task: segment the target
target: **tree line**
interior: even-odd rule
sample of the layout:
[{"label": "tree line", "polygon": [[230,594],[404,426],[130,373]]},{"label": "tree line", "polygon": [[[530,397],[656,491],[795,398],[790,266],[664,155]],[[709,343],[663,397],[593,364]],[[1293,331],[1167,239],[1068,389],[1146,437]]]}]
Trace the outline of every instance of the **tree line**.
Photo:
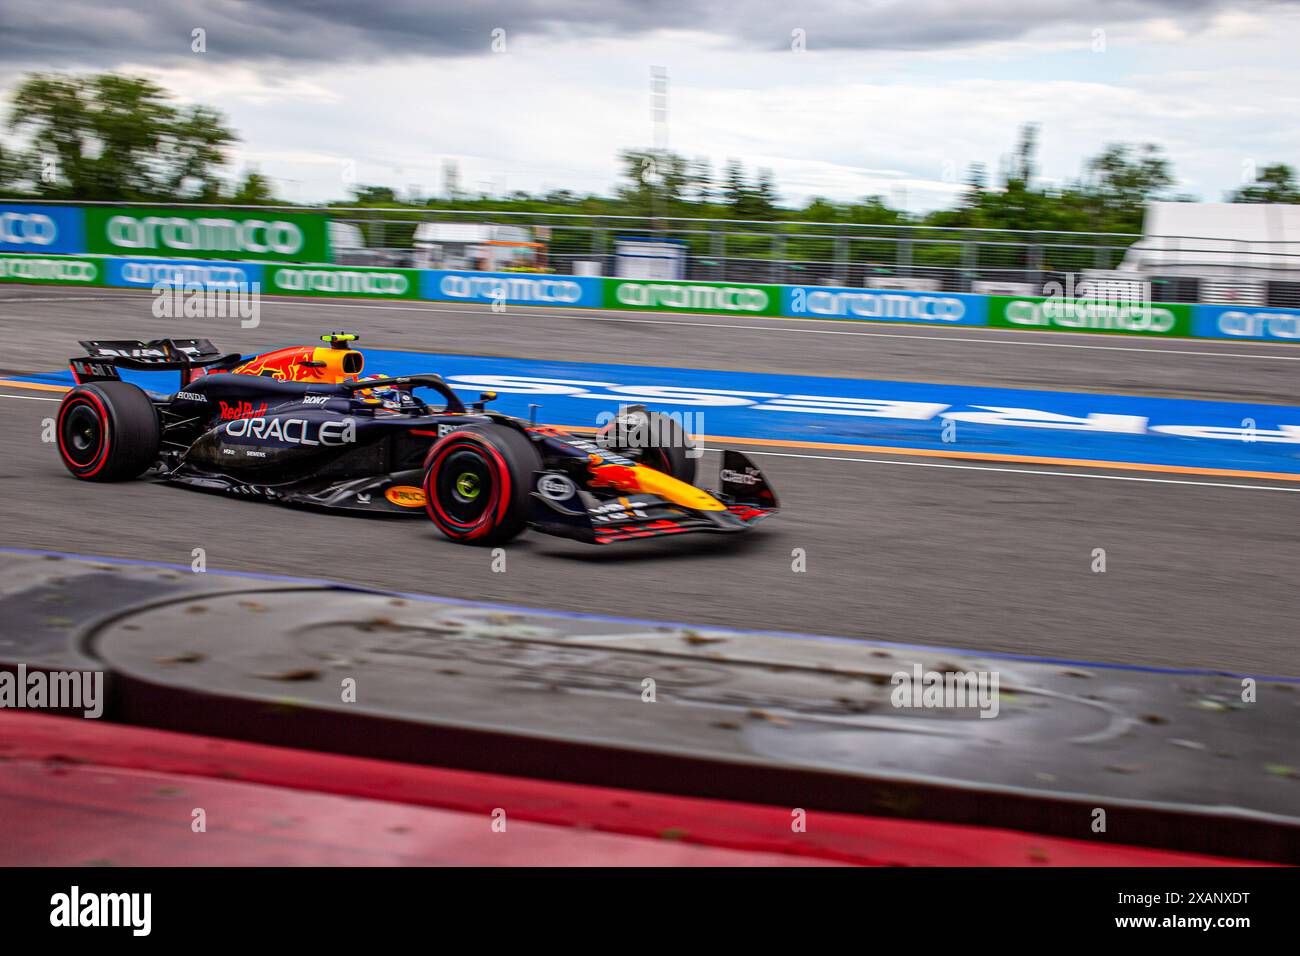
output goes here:
[{"label": "tree line", "polygon": [[[454,208],[468,210],[779,220],[1006,229],[1138,233],[1146,203],[1155,199],[1193,200],[1171,192],[1177,181],[1169,160],[1155,144],[1112,143],[1085,162],[1080,177],[1060,187],[1040,182],[1037,173],[1038,126],[1027,124],[992,182],[986,167],[976,162],[967,169],[960,193],[951,207],[916,215],[894,207],[881,195],[846,203],[817,196],[798,206],[783,204],[771,170],[747,171],[738,159],[715,171],[707,158],[690,158],[668,150],[630,149],[619,152],[620,183],[611,197],[559,189],[537,196],[519,190],[501,198],[482,194],[400,198],[392,187],[360,185],[332,204]],[[0,144],[0,195],[75,201],[153,201],[250,204],[280,203],[270,179],[251,169],[231,180],[227,151],[240,138],[220,112],[204,105],[177,106],[168,91],[147,78],[110,73],[75,75],[36,73],[25,76],[10,98],[6,129],[20,145]],[[1300,203],[1295,169],[1283,162],[1261,166],[1253,180],[1224,197],[1229,202]]]}]

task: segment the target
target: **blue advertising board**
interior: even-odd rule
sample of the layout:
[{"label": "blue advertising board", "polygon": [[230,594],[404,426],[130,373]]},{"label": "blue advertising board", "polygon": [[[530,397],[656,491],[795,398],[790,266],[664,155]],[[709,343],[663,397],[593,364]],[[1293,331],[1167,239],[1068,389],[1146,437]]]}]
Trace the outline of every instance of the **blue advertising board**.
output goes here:
[{"label": "blue advertising board", "polygon": [[421,298],[430,300],[529,305],[599,307],[602,299],[601,278],[517,273],[491,273],[439,270],[426,270],[421,274]]},{"label": "blue advertising board", "polygon": [[263,282],[263,264],[253,262],[230,262],[127,257],[123,258],[105,258],[106,272],[105,281],[108,286],[135,288],[151,288],[160,281],[174,288],[196,286],[204,289],[228,290]]},{"label": "blue advertising board", "polygon": [[1269,341],[1300,342],[1300,309],[1289,310],[1285,309],[1236,305],[1232,306],[1196,305],[1193,309],[1193,335],[1198,338],[1241,339]]},{"label": "blue advertising board", "polygon": [[85,227],[83,209],[75,207],[51,206],[24,204],[0,204],[0,252],[12,252],[42,254],[77,254],[85,252]]},{"label": "blue advertising board", "polygon": [[969,294],[813,286],[789,286],[782,289],[782,314],[788,317],[865,320],[870,321],[919,323],[937,325],[987,325],[987,297]]}]

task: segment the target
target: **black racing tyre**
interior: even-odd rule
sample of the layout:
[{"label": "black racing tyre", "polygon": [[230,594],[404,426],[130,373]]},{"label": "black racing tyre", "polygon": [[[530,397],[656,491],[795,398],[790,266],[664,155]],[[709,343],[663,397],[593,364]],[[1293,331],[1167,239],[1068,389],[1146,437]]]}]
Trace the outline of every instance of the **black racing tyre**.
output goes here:
[{"label": "black racing tyre", "polygon": [[78,386],[65,395],[59,410],[56,426],[56,435],[60,456],[67,470],[79,479],[102,482],[129,480],[139,477],[157,461],[160,447],[160,424],[155,407],[143,390],[129,383],[118,381],[106,381]]},{"label": "black racing tyre", "polygon": [[[697,471],[697,457],[690,457],[686,434],[678,422],[669,416],[654,411],[632,411],[631,416],[645,416],[647,420],[643,429],[640,425],[625,430],[621,436],[618,431],[618,419],[601,428],[597,437],[598,443],[637,462],[666,473],[689,484],[694,484]],[[647,436],[648,441],[636,442],[638,432]]]},{"label": "black racing tyre", "polygon": [[541,469],[541,457],[531,440],[518,431],[503,424],[470,425],[446,435],[433,446],[426,459],[423,485],[426,513],[444,535],[455,541],[485,545],[502,543],[515,537],[525,529],[531,508],[530,492],[534,473]]}]

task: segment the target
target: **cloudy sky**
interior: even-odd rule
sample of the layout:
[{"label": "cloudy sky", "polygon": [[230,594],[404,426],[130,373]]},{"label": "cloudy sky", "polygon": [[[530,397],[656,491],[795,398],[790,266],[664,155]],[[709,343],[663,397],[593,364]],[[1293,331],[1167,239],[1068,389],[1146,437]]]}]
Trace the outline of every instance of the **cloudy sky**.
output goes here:
[{"label": "cloudy sky", "polygon": [[[915,210],[947,206],[972,161],[996,170],[1024,122],[1039,122],[1041,178],[1061,182],[1078,176],[1084,159],[1112,141],[1157,142],[1172,160],[1183,192],[1217,202],[1258,165],[1281,161],[1300,166],[1299,4],[1205,0],[917,0],[480,0],[472,3],[344,0],[0,0],[0,95],[29,70],[121,70],[150,74],[184,101],[201,101],[223,110],[244,141],[232,153],[232,171],[255,168],[276,180],[279,194],[299,201],[341,198],[351,181],[440,194],[445,161],[457,162],[462,190],[608,192],[618,179],[617,150],[652,144],[649,69],[662,65],[670,75],[667,145],[686,155],[772,168],[784,202],[878,194]],[[206,52],[191,51],[195,29],[205,30]]]}]

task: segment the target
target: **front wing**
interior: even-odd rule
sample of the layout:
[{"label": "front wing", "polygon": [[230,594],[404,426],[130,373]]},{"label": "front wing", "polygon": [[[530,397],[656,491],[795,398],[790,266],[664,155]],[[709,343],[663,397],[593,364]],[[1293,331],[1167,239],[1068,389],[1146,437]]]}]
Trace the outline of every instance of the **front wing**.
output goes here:
[{"label": "front wing", "polygon": [[714,533],[736,533],[745,531],[779,511],[777,499],[759,470],[745,456],[728,450],[724,454],[721,479],[722,490],[713,495],[725,505],[725,510],[694,510],[650,494],[636,494],[602,499],[580,488],[556,472],[537,472],[534,476],[532,528],[540,532],[594,544],[604,544],[697,532]]}]

